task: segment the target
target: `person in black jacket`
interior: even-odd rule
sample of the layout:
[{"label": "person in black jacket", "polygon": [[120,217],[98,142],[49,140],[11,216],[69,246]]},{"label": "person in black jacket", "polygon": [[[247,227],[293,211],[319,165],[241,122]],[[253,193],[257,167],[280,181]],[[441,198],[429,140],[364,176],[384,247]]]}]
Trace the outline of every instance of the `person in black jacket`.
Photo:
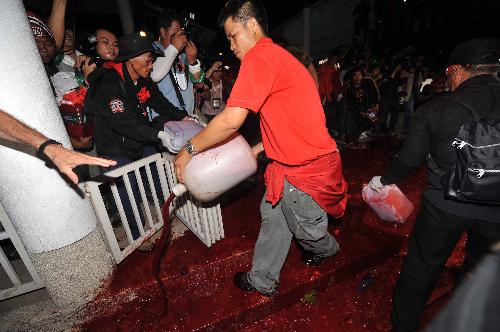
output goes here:
[{"label": "person in black jacket", "polygon": [[452,143],[461,126],[466,123],[473,120],[473,114],[468,108],[474,109],[483,117],[500,120],[500,83],[496,75],[499,68],[500,40],[484,38],[467,41],[456,46],[451,54],[447,71],[448,84],[452,92],[429,101],[416,111],[412,120],[410,130],[397,159],[392,162],[382,176],[375,176],[369,184],[372,189],[379,190],[385,185],[396,183],[424,162],[428,156],[428,183],[421,200],[421,206],[414,229],[411,235],[407,255],[403,263],[401,273],[395,287],[393,298],[392,320],[395,331],[415,331],[418,327],[421,314],[428,299],[447,261],[463,232],[467,232],[466,252],[463,271],[470,271],[477,261],[488,252],[490,245],[500,240],[500,206],[472,204],[463,203],[446,198],[441,174],[450,170],[456,161],[456,153]]},{"label": "person in black jacket", "polygon": [[372,78],[364,77],[364,73],[362,67],[356,67],[351,70],[352,76],[350,85],[346,90],[345,100],[348,113],[346,118],[351,120],[348,128],[346,128],[346,148],[367,148],[364,144],[359,142],[359,138],[363,132],[369,129],[373,126],[372,118],[370,118],[370,113],[374,115],[373,110],[378,109],[380,98],[378,89]]},{"label": "person in black jacket", "polygon": [[[142,157],[146,144],[161,141],[166,147],[170,147],[170,138],[162,131],[151,126],[148,116],[148,107],[153,108],[160,116],[156,119],[160,122],[175,120],[189,119],[187,113],[176,108],[166,99],[149,76],[156,53],[151,41],[147,37],[137,33],[122,36],[119,41],[120,54],[114,62],[108,62],[100,68],[95,70],[88,78],[90,87],[86,95],[84,105],[86,114],[94,120],[94,142],[99,156],[118,161],[116,166],[105,169],[107,171],[130,163]],[[119,190],[124,208],[134,239],[140,236],[135,219],[123,185],[119,185]],[[135,198],[139,196],[136,179],[130,179]]]}]

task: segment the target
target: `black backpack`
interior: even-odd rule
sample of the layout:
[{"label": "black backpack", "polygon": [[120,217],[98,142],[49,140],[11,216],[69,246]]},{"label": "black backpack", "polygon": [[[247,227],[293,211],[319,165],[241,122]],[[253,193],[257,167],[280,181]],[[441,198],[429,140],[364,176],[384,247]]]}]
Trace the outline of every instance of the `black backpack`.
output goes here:
[{"label": "black backpack", "polygon": [[447,175],[449,176],[442,178],[446,181],[444,185],[446,197],[465,202],[480,204],[487,204],[500,205],[500,119],[487,119],[483,118],[474,110],[465,104],[461,103],[464,107],[472,112],[474,120],[467,123],[462,126],[452,144],[456,148],[457,159],[455,164]]}]

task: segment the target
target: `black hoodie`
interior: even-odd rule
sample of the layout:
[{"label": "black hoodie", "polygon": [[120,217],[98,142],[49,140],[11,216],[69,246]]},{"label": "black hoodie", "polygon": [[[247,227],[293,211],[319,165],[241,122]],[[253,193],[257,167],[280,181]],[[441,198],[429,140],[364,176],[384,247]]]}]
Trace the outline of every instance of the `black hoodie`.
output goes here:
[{"label": "black hoodie", "polygon": [[[162,122],[180,120],[189,115],[185,112],[178,109],[165,98],[151,78],[139,78],[136,85],[131,79],[125,64],[117,64],[109,62],[102,67],[95,70],[88,78],[90,86],[85,98],[84,106],[86,115],[93,119],[94,127],[94,141],[98,154],[107,157],[125,157],[133,160],[142,156],[144,144],[158,141],[158,130],[152,127],[145,112],[145,106],[152,108],[160,115]],[[150,96],[141,104],[138,94],[141,90]]]}]

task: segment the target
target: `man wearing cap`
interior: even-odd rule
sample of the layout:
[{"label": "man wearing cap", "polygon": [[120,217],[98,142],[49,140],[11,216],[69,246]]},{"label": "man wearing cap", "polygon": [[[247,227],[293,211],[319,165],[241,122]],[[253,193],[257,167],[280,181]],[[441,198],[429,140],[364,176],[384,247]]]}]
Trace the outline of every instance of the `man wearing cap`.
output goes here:
[{"label": "man wearing cap", "polygon": [[[116,168],[127,164],[142,157],[145,144],[160,141],[167,147],[171,140],[164,132],[150,126],[147,114],[147,107],[151,107],[159,114],[163,122],[188,118],[187,113],[176,108],[166,99],[149,76],[155,56],[162,56],[162,54],[157,54],[152,42],[149,38],[138,33],[124,35],[119,41],[120,56],[113,62],[108,62],[88,76],[90,87],[86,95],[84,105],[86,115],[93,117],[94,125],[94,141],[99,156],[106,156],[117,161]],[[124,185],[119,188],[127,218],[129,222],[134,219],[130,203],[126,198],[126,191]],[[134,239],[139,236],[138,230],[135,223],[131,223],[131,228]],[[134,193],[138,193],[136,181],[131,179]]]},{"label": "man wearing cap", "polygon": [[31,12],[27,12],[27,15],[30,25],[35,41],[38,50],[48,76],[51,76],[57,72],[57,68],[52,63],[56,50],[56,46],[55,37],[53,33],[46,23],[37,15]]},{"label": "man wearing cap", "polygon": [[500,119],[500,84],[496,74],[499,70],[500,39],[481,38],[464,42],[456,46],[451,53],[446,72],[451,93],[435,99],[425,104],[416,111],[412,120],[410,130],[397,159],[390,163],[383,175],[374,177],[369,184],[372,189],[379,190],[385,185],[396,183],[420,165],[429,154],[432,160],[429,164],[427,187],[422,195],[421,206],[410,240],[407,255],[403,263],[401,273],[395,287],[393,298],[392,320],[395,331],[414,331],[418,328],[420,318],[426,303],[450,255],[463,233],[467,233],[466,253],[463,268],[464,273],[470,271],[477,261],[488,252],[491,245],[500,240],[500,206],[468,204],[446,198],[441,174],[449,171],[456,162],[456,153],[452,143],[462,125],[473,120],[473,113],[468,109],[473,109],[483,117],[489,119]]}]

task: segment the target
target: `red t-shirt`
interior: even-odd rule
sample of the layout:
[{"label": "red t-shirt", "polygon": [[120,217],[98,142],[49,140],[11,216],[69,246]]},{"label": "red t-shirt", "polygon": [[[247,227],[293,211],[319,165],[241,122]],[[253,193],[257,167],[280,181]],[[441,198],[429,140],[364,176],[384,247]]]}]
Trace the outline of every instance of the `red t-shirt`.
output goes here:
[{"label": "red t-shirt", "polygon": [[338,95],[341,91],[342,87],[340,80],[340,76],[338,70],[331,65],[329,62],[322,64],[319,68],[318,72],[319,88],[319,92],[321,97],[326,97],[327,101],[332,101],[332,96],[336,101]]},{"label": "red t-shirt", "polygon": [[270,38],[262,38],[243,58],[238,76],[226,106],[246,108],[254,112],[260,112],[262,139],[266,155],[271,159],[286,165],[304,165],[321,157],[337,150],[336,144],[327,131],[324,113],[316,85],[306,68],[292,55],[288,51],[273,43]]}]

